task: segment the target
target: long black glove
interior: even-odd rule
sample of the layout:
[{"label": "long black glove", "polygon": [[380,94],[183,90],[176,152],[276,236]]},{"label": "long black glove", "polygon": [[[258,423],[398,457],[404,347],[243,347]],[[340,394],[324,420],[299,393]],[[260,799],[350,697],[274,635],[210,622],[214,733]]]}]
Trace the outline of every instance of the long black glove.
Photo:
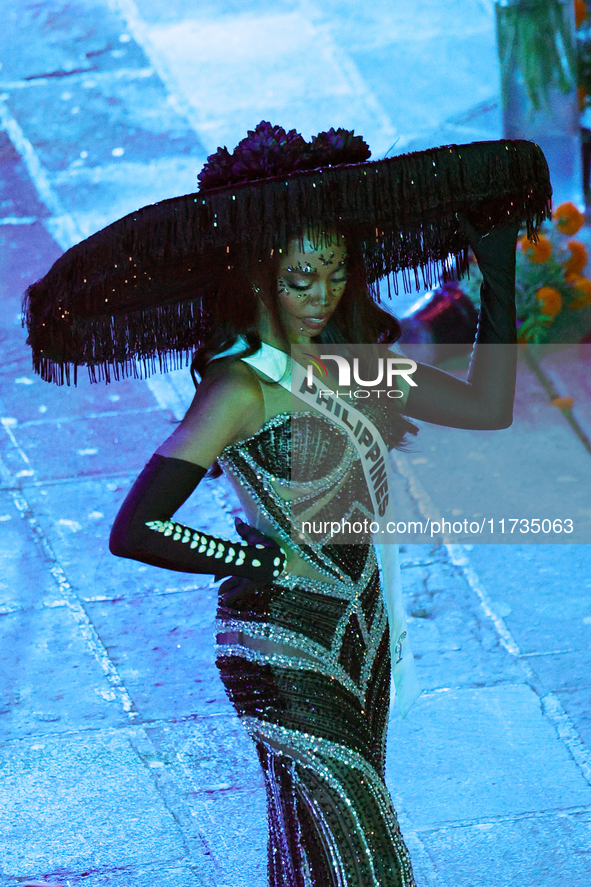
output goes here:
[{"label": "long black glove", "polygon": [[515,285],[515,256],[518,227],[497,228],[485,234],[479,234],[465,218],[460,223],[467,235],[483,276],[481,291],[481,304],[477,334],[466,382],[428,365],[420,364],[412,377],[418,387],[411,387],[404,410],[405,415],[438,424],[461,428],[488,429],[508,427],[512,421],[517,355],[516,338]]},{"label": "long black glove", "polygon": [[[219,598],[222,606],[228,608],[240,607],[241,602],[252,601],[254,595],[258,592],[260,583],[256,580],[232,576],[219,586]],[[236,529],[240,536],[250,545],[269,547],[276,547],[275,542],[255,528],[241,521],[236,519]]]},{"label": "long black glove", "polygon": [[[182,572],[214,574],[218,578],[229,576],[243,577],[263,584],[277,578],[282,572],[285,562],[285,554],[275,542],[242,522],[237,522],[238,533],[248,541],[234,542],[220,539],[170,520],[172,516],[186,500],[206,473],[206,469],[184,460],[154,455],[137,479],[121,507],[111,531],[110,550],[115,555],[141,561],[148,564]],[[258,534],[256,542],[251,541],[253,532]]]}]

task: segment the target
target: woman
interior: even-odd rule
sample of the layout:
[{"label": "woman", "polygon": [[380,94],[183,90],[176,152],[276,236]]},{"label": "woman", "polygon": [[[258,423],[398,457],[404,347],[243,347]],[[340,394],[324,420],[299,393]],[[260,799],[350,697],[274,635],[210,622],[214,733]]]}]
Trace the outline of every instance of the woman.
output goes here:
[{"label": "woman", "polygon": [[[324,223],[310,224],[305,212],[252,251],[238,237],[225,248],[232,260],[219,281],[194,364],[202,379],[185,419],[153,456],[122,505],[111,534],[112,553],[170,569],[230,578],[220,586],[217,663],[228,694],[256,746],[266,781],[269,830],[269,883],[275,887],[414,885],[411,864],[383,778],[390,681],[389,628],[374,548],[369,537],[356,544],[320,542],[293,533],[292,512],[298,499],[317,517],[334,510],[363,475],[364,468],[350,436],[313,410],[303,388],[297,390],[295,404],[284,380],[291,344],[394,342],[400,333],[397,321],[377,307],[368,290],[366,270],[375,260],[362,227],[343,220],[342,200],[339,214],[329,212]],[[432,367],[419,365],[401,401],[355,403],[375,435],[392,448],[417,429],[403,416],[464,428],[504,428],[511,423],[515,375],[515,349],[491,349],[490,344],[516,342],[514,295],[516,215],[503,211],[506,224],[480,236],[467,220],[459,222],[475,253],[484,277],[479,329],[468,378],[465,382]],[[241,543],[222,540],[170,520],[209,469],[219,462],[241,497],[248,523],[237,522]],[[229,162],[221,149],[205,169],[217,187],[228,174]],[[281,158],[290,152],[287,138],[273,159]],[[365,496],[355,507],[371,510],[370,496]]]},{"label": "woman", "polygon": [[[390,672],[386,627],[373,552],[369,545],[343,547],[320,556],[307,545],[296,545],[290,540],[289,513],[276,514],[277,499],[254,474],[270,468],[287,479],[291,394],[238,358],[211,362],[184,421],[159,450],[130,493],[113,527],[111,549],[115,554],[174,569],[243,577],[244,582],[226,583],[220,588],[219,668],[228,693],[255,740],[267,782],[271,837],[269,860],[272,884],[413,884],[412,870],[383,781]],[[332,322],[335,327],[346,291],[348,244],[335,234],[319,245],[310,235],[292,239],[280,263],[274,291],[266,291],[253,282],[258,310],[256,329],[262,342],[283,352],[291,344],[312,344]],[[511,421],[515,364],[506,353],[491,366],[491,356],[477,348],[467,384],[425,365],[415,375],[417,383],[402,409],[406,415],[461,427],[506,427]],[[217,459],[234,481],[250,524],[264,529],[264,535],[243,523],[237,527],[247,546],[229,545],[199,532],[199,546],[191,548],[194,532],[169,523],[171,516]],[[478,342],[515,342],[515,319],[511,283],[517,232],[514,228],[489,234],[491,262],[508,280],[486,288]],[[395,444],[407,423],[393,415],[383,433]],[[306,427],[307,458],[326,436],[326,430],[315,431]],[[360,639],[370,623],[374,636],[371,644]],[[366,599],[358,611],[349,604],[364,594]],[[349,632],[339,630],[345,614],[349,616]],[[481,258],[482,271],[489,280],[487,261]],[[308,465],[312,476],[317,477],[318,466]],[[317,630],[318,618],[324,619],[323,632]],[[393,321],[384,317],[392,335]]]}]

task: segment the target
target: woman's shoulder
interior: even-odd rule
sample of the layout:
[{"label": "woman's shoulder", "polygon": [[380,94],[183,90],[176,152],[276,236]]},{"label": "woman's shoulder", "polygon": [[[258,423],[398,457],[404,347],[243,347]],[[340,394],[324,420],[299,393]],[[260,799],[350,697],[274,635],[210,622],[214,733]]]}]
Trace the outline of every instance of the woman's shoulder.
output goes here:
[{"label": "woman's shoulder", "polygon": [[215,388],[221,391],[235,392],[239,391],[246,396],[262,400],[262,396],[260,383],[254,370],[242,360],[237,358],[213,359],[207,366],[207,370],[200,384],[208,388]]},{"label": "woman's shoulder", "polygon": [[240,359],[211,361],[196,392],[194,404],[206,403],[217,412],[221,410],[226,415],[242,422],[245,417],[248,425],[251,418],[256,423],[264,411],[264,401],[261,385],[254,371]]},{"label": "woman's shoulder", "polygon": [[181,458],[208,468],[227,445],[257,432],[264,420],[264,403],[260,384],[248,367],[241,361],[232,361],[220,361],[218,366],[214,363],[209,367],[197,389],[195,396],[184,418],[173,434],[157,451],[162,455]]}]

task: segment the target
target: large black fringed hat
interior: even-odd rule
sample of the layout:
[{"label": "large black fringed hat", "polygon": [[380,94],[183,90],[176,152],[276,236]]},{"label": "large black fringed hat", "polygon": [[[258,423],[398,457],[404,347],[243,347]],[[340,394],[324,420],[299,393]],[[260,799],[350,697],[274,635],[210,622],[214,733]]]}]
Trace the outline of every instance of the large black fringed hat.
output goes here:
[{"label": "large black fringed hat", "polygon": [[299,134],[262,122],[230,153],[223,147],[208,158],[196,193],[165,200],[130,214],[68,250],[25,295],[24,312],[35,370],[46,380],[62,384],[76,378],[78,366],[87,366],[92,380],[136,376],[181,365],[204,340],[211,325],[210,314],[222,281],[239,249],[261,259],[286,246],[293,232],[317,228],[349,230],[361,246],[370,284],[402,270],[406,289],[410,289],[410,271],[427,286],[463,273],[467,266],[467,241],[455,214],[466,214],[477,228],[486,229],[512,222],[525,223],[530,236],[550,213],[551,189],[546,161],[538,145],[524,141],[495,141],[446,146],[369,163],[370,149],[360,137],[344,130],[330,130],[306,142]]}]

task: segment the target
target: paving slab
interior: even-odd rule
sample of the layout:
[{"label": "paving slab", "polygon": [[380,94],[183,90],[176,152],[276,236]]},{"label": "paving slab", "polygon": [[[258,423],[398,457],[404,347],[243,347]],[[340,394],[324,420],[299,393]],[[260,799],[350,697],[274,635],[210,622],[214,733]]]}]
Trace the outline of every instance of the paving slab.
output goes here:
[{"label": "paving slab", "polygon": [[1,565],[0,578],[0,615],[22,608],[28,608],[42,604],[50,606],[61,600],[61,595],[55,581],[49,572],[37,546],[32,532],[23,519],[11,493],[0,490],[0,561]]},{"label": "paving slab", "polygon": [[447,563],[445,550],[440,544],[401,544],[399,547],[401,569],[413,567],[427,567]]},{"label": "paving slab", "polygon": [[587,703],[591,697],[591,638],[588,637],[585,648],[571,652],[550,652],[545,654],[527,657],[527,661],[540,685],[551,690],[585,690],[587,695]]},{"label": "paving slab", "polygon": [[[31,432],[45,438],[48,428],[55,428],[58,423],[72,423],[79,419],[94,417],[116,418],[121,414],[129,415],[131,411],[153,413],[156,403],[149,389],[142,380],[125,379],[111,385],[101,383],[91,384],[83,368],[76,386],[58,386],[42,380],[33,370],[30,353],[21,337],[18,358],[8,366],[0,367],[0,401],[3,417],[15,419],[19,426],[31,424]],[[163,435],[170,434],[174,426],[169,415],[161,416]]]},{"label": "paving slab", "polygon": [[0,218],[35,217],[45,217],[50,214],[42,202],[30,180],[22,159],[4,132],[0,132]]},{"label": "paving slab", "polygon": [[[333,125],[343,126],[363,133],[378,155],[389,148],[395,137],[395,130],[372,95],[365,92],[363,80],[343,63],[327,32],[318,30],[309,16],[298,10],[282,12],[265,12],[260,8],[255,12],[212,19],[186,19],[180,23],[154,25],[148,28],[147,37],[157,57],[162,60],[182,95],[193,111],[208,148],[223,144],[231,148],[263,118],[289,129],[294,127],[308,137]],[[232,57],[232,66],[227,65],[228,52]]]},{"label": "paving slab", "polygon": [[[450,33],[448,40],[442,41],[438,29],[423,31],[420,39],[409,40],[404,33],[399,37],[395,31],[390,33],[390,42],[386,45],[371,46],[366,49],[352,49],[351,56],[371,90],[380,100],[401,137],[391,153],[396,154],[408,151],[411,137],[415,139],[419,133],[428,132],[430,136],[450,117],[484,102],[494,101],[497,91],[497,83],[490,81],[489,73],[496,58],[496,46],[487,23],[484,28],[456,34],[456,41]],[[419,98],[429,94],[428,107]],[[473,89],[466,91],[466,83],[470,79]],[[390,77],[384,79],[384,70],[390,71]]]},{"label": "paving slab", "polygon": [[167,100],[166,92],[160,80],[150,68],[139,76],[98,76],[92,73],[68,78],[66,86],[59,77],[41,81],[37,89],[18,89],[9,94],[6,104],[17,119],[26,121],[25,132],[46,170],[51,172],[64,170],[71,166],[97,166],[114,163],[114,158],[124,158],[128,161],[151,164],[157,157],[192,154],[203,158],[204,150],[195,134]]},{"label": "paving slab", "polygon": [[82,237],[86,237],[139,208],[181,194],[194,193],[197,189],[197,176],[206,160],[204,152],[172,157],[165,152],[154,153],[152,159],[143,163],[126,160],[124,156],[119,160],[100,166],[84,166],[70,167],[62,173],[56,173],[52,181],[54,189],[70,212],[80,230]]},{"label": "paving slab", "polygon": [[573,723],[586,749],[591,748],[591,709],[589,705],[589,701],[590,693],[589,688],[584,681],[584,674],[582,686],[578,687],[572,687],[564,691],[556,691],[555,695],[558,697],[565,711]]},{"label": "paving slab", "polygon": [[260,793],[264,793],[263,778],[255,747],[236,715],[232,712],[227,714],[186,719],[173,722],[159,722],[145,725],[145,731],[159,757],[170,765],[181,764],[186,772],[186,793],[214,795],[218,793],[243,793],[245,782]]},{"label": "paving slab", "polygon": [[97,868],[181,863],[185,856],[182,836],[156,790],[150,771],[138,757],[123,732],[94,731],[65,737],[45,735],[6,744],[0,752],[1,791],[3,796],[0,812],[0,828],[2,835],[1,861],[4,872],[14,878],[33,875],[39,872],[52,872],[64,878]]},{"label": "paving slab", "polygon": [[213,648],[214,644],[215,590],[211,589],[207,600],[204,589],[190,592],[180,592],[166,595],[134,596],[131,600],[99,602],[91,602],[87,605],[94,625],[106,648],[109,656],[127,688],[142,719],[166,719],[198,714],[228,713],[230,706],[214,662]]},{"label": "paving slab", "polygon": [[541,887],[554,882],[567,884],[571,887],[586,887],[591,876],[591,860],[588,852],[591,842],[591,818],[589,813],[571,814],[561,813],[556,815],[523,818],[516,821],[492,822],[443,829],[423,835],[431,856],[444,873],[450,887]]},{"label": "paving slab", "polygon": [[[468,40],[474,33],[479,34],[488,27],[494,38],[492,0],[447,0],[444,4],[436,0],[417,0],[413,5],[389,0],[376,0],[372,3],[360,5],[356,0],[322,0],[321,13],[342,42],[353,47],[389,44],[398,40],[419,44],[437,35],[443,46],[448,38],[453,42],[464,39]],[[420,104],[428,105],[430,92],[420,93]],[[446,75],[442,71],[436,79],[441,79]],[[410,70],[408,79],[412,80],[414,72]],[[311,13],[311,4],[306,7]]]},{"label": "paving slab", "polygon": [[74,730],[127,723],[127,717],[114,697],[103,670],[88,647],[84,631],[80,630],[79,622],[66,606],[55,605],[37,609],[21,609],[0,617],[0,672],[2,676],[0,730],[2,741],[40,734],[65,733]]},{"label": "paving slab", "polygon": [[[120,598],[132,590],[142,594],[148,589],[159,590],[167,584],[174,587],[174,577],[134,561],[113,557],[108,550],[109,533],[120,503],[129,486],[128,477],[123,480],[108,477],[92,480],[67,482],[50,485],[31,485],[23,493],[41,531],[51,546],[54,556],[81,600]],[[187,576],[178,574],[186,582]]]},{"label": "paving slab", "polygon": [[199,829],[201,839],[210,852],[215,871],[215,884],[223,887],[266,887],[267,836],[265,791],[254,745],[235,715],[210,717],[173,724],[158,724],[146,727],[146,732],[156,751],[167,764],[168,777],[177,787],[178,799]]},{"label": "paving slab", "polygon": [[[30,368],[31,364],[30,357],[27,361],[27,355],[23,352],[25,337],[22,332],[20,313],[12,312],[9,307],[7,312],[11,315],[11,324],[5,323],[0,326],[0,350],[2,354],[3,368],[7,371],[16,371],[17,376],[20,368],[26,367],[27,372]],[[0,406],[2,403],[2,397],[3,391],[0,385]],[[2,410],[5,415],[7,411]]]},{"label": "paving slab", "polygon": [[20,424],[15,422],[11,423],[11,446],[7,444],[6,460],[11,470],[20,471],[25,457],[38,481],[128,472],[136,466],[138,474],[157,448],[173,431],[172,417],[154,408],[100,414],[96,417],[58,416],[54,421],[41,419]]},{"label": "paving slab", "polygon": [[403,722],[393,709],[388,742],[387,780],[396,798],[402,796],[405,809],[417,831],[455,822],[550,811],[565,811],[591,803],[591,786],[584,778],[552,726],[543,716],[539,698],[527,685],[509,684],[478,689],[463,689],[430,694],[421,698]]},{"label": "paving slab", "polygon": [[400,149],[404,152],[422,151],[429,148],[452,144],[463,144],[475,141],[485,141],[503,138],[502,112],[500,95],[485,100],[448,119],[436,129],[409,136]]},{"label": "paving slab", "polygon": [[409,621],[409,629],[422,687],[426,690],[464,686],[473,686],[522,680],[523,673],[518,662],[501,647],[493,625],[484,618],[476,596],[459,569],[450,564],[432,564],[415,568],[408,566],[402,569],[402,586],[406,593],[405,606]]},{"label": "paving slab", "polygon": [[130,39],[122,19],[110,9],[108,3],[94,2],[72,2],[64,3],[53,0],[39,4],[32,4],[22,0],[15,0],[6,12],[0,45],[4,65],[0,73],[1,80],[25,88],[27,83],[37,85],[37,81],[45,79],[59,83],[63,91],[68,91],[70,79],[77,76],[75,72],[91,74],[114,72],[120,69],[140,69],[146,66],[146,58],[140,47]]},{"label": "paving slab", "polygon": [[[198,15],[207,20],[214,20],[224,17],[238,16],[250,13],[259,14],[263,5],[257,0],[186,0],[182,5],[171,3],[166,0],[147,0],[142,5],[142,19],[149,24],[169,23],[195,19]],[[268,13],[301,10],[303,4],[298,0],[265,0],[264,11]],[[121,4],[122,10],[126,8],[127,2],[123,0]]]},{"label": "paving slab", "polygon": [[[524,654],[551,653],[558,651],[589,651],[591,644],[591,604],[589,593],[591,586],[591,549],[588,545],[574,546],[516,546],[508,548],[493,546],[474,546],[470,554],[470,559],[489,594],[496,611],[502,616]],[[537,657],[531,657],[530,664],[536,668]],[[586,680],[584,671],[580,679]]]},{"label": "paving slab", "polygon": [[[205,881],[198,866],[191,862],[165,862],[138,865],[109,865],[89,867],[80,872],[64,871],[49,871],[37,870],[35,877],[50,883],[58,883],[71,887],[82,885],[86,887],[146,887],[177,887],[181,884],[185,887],[210,887],[211,882]],[[17,881],[13,876],[4,878],[0,872],[0,887],[16,887],[24,880],[20,875]]]},{"label": "paving slab", "polygon": [[[387,0],[361,6],[351,0],[344,5],[328,0],[319,8],[306,4],[318,27],[328,30],[336,43],[354,63],[369,91],[381,104],[397,133],[390,155],[453,142],[471,141],[479,135],[463,137],[458,122],[448,132],[440,134],[449,118],[468,117],[482,104],[491,105],[499,95],[495,36],[491,3],[475,0],[461,0],[443,4],[426,0],[412,4],[392,3]],[[495,132],[479,136],[492,138],[501,136],[499,115],[493,124]],[[368,131],[367,135],[375,155],[379,157],[374,133]]]},{"label": "paving slab", "polygon": [[[591,462],[588,451],[575,435],[561,411],[551,404],[538,379],[524,361],[519,362],[513,426],[507,429],[490,431],[473,431],[420,423],[419,433],[406,453],[395,453],[396,464],[411,478],[416,478],[439,514],[449,522],[468,520],[479,524],[478,532],[453,534],[452,540],[470,543],[514,542],[535,544],[547,540],[562,544],[591,542],[591,514],[588,491],[591,487]],[[529,525],[509,521],[538,518],[550,532],[527,532]],[[573,520],[573,533],[553,532],[554,519]]]},{"label": "paving slab", "polygon": [[[0,257],[2,264],[2,274],[0,278],[0,292],[2,296],[2,310],[0,314],[0,323],[12,325],[16,315],[20,313],[22,295],[27,286],[43,276],[56,259],[61,255],[61,250],[39,221],[24,225],[1,225],[0,230]],[[30,210],[36,208],[30,205]]]},{"label": "paving slab", "polygon": [[208,826],[203,826],[211,855],[215,861],[215,887],[264,887],[268,884],[267,875],[267,831],[265,817],[265,793],[252,791],[250,787],[246,790],[225,796],[221,793],[205,797],[199,804],[202,821],[209,817]]}]

